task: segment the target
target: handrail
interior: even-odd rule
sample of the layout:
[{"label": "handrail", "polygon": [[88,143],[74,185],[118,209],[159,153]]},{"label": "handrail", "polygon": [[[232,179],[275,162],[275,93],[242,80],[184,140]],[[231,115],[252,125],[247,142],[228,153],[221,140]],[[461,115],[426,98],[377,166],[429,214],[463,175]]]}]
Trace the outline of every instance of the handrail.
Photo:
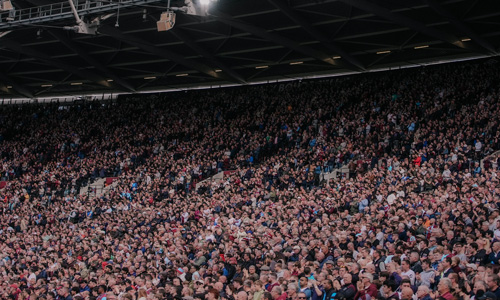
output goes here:
[{"label": "handrail", "polygon": [[[480,164],[481,170],[484,170],[484,162],[486,159],[491,160],[490,158],[497,157],[500,155],[500,150],[498,150],[492,153],[480,160]],[[496,162],[496,160],[492,161],[492,164],[495,164]]]},{"label": "handrail", "polygon": [[197,183],[196,182],[195,189],[196,190],[198,190],[201,185],[206,182],[212,182],[216,180],[219,180],[224,178],[224,171],[222,171],[218,173]]}]

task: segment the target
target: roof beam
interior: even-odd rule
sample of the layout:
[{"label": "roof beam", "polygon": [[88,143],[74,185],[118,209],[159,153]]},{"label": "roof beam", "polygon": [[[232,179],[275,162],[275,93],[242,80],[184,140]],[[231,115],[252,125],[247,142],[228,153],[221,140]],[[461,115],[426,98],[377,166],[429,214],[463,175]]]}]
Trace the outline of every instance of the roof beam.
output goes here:
[{"label": "roof beam", "polygon": [[[18,83],[7,75],[1,72],[0,73],[0,81],[2,81],[12,86],[13,90],[17,92],[19,94],[28,98],[32,98],[34,97],[32,93],[27,87],[23,85]],[[5,89],[1,89],[7,92],[11,92],[5,87]]]},{"label": "roof beam", "polygon": [[495,47],[487,41],[474,31],[467,25],[452,14],[435,1],[433,0],[425,0],[425,3],[435,11],[444,17],[459,30],[469,38],[470,38],[475,42],[488,51],[492,54],[496,53]]},{"label": "roof beam", "polygon": [[324,44],[331,51],[342,57],[349,64],[355,69],[362,71],[366,70],[362,63],[340,47],[334,44],[330,39],[320,32],[315,28],[306,20],[299,14],[297,13],[289,6],[281,0],[267,0],[276,7],[289,18],[299,25],[308,33],[316,39]]},{"label": "roof beam", "polygon": [[110,87],[109,83],[105,79],[94,73],[90,71],[86,70],[82,70],[75,66],[64,63],[60,60],[54,59],[47,55],[31,48],[25,47],[18,43],[11,40],[6,39],[2,39],[2,45],[10,49],[23,54],[37,59],[45,62],[49,64],[85,79],[106,87]]},{"label": "roof beam", "polygon": [[206,50],[202,47],[193,39],[180,28],[176,28],[175,30],[169,31],[174,35],[180,40],[182,41],[192,49],[202,56],[209,59],[212,62],[224,72],[233,79],[233,81],[244,84],[248,83],[239,75],[239,74],[224,63],[218,60],[213,54]]},{"label": "roof beam", "polygon": [[451,44],[461,48],[470,50],[474,52],[478,52],[483,53],[483,52],[470,45],[464,43],[459,39],[451,34],[442,31],[438,29],[426,26],[426,24],[420,22],[399,14],[391,12],[390,10],[371,2],[364,0],[338,0],[341,2],[373,14],[393,22],[437,39]]},{"label": "roof beam", "polygon": [[250,33],[260,37],[264,39],[275,43],[294,50],[308,56],[324,62],[331,65],[336,66],[340,66],[340,63],[327,54],[317,50],[305,45],[301,45],[294,41],[280,35],[270,32],[265,29],[256,26],[233,18],[219,11],[212,9],[211,13],[215,18],[221,22],[239,29]]},{"label": "roof beam", "polygon": [[99,28],[99,32],[110,36],[114,38],[139,48],[145,51],[187,67],[208,75],[217,79],[231,81],[235,78],[231,78],[224,74],[215,72],[215,70],[208,66],[204,64],[191,60],[186,59],[185,57],[176,53],[165,49],[159,48],[140,38],[127,34],[125,34],[121,31],[115,28],[106,25]]},{"label": "roof beam", "polygon": [[[15,20],[8,22],[0,22],[0,29],[15,29],[31,25],[38,25],[54,21],[59,21],[71,19],[74,21],[74,15],[70,6],[67,1],[55,1],[58,3],[54,3],[54,1],[43,0],[41,1],[33,1],[36,7],[31,6],[26,8],[17,10]],[[74,3],[80,16],[91,15],[102,15],[108,12],[114,12],[118,9],[124,9],[143,6],[146,5],[156,4],[164,1],[160,0],[121,0],[119,1],[78,1]]]},{"label": "roof beam", "polygon": [[88,54],[88,52],[83,49],[72,41],[65,35],[58,31],[50,29],[48,32],[81,58],[94,67],[109,77],[116,83],[127,91],[131,92],[135,92],[135,89],[127,82],[112,72],[106,67]]}]

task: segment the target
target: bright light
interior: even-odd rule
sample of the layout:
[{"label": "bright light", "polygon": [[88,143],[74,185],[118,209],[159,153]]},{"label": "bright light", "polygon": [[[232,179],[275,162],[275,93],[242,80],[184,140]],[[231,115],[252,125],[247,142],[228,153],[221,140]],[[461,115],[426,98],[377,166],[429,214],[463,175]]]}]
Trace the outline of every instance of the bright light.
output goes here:
[{"label": "bright light", "polygon": [[208,5],[210,2],[210,0],[200,0],[200,4],[203,5]]}]

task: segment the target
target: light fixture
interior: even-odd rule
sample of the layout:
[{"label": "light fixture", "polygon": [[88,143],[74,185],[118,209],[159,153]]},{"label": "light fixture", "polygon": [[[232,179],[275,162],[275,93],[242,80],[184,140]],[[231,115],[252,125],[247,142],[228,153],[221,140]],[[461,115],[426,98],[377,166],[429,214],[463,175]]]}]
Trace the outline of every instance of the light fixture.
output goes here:
[{"label": "light fixture", "polygon": [[105,81],[109,82],[113,82],[115,80],[111,79],[108,79]]},{"label": "light fixture", "polygon": [[186,5],[180,8],[172,8],[173,10],[177,9],[181,10],[185,13],[190,15],[203,16],[208,16],[208,13],[209,7],[214,0],[184,0],[184,4]]},{"label": "light fixture", "polygon": [[54,85],[50,84],[45,84],[41,85],[41,87],[51,87]]},{"label": "light fixture", "polygon": [[385,50],[387,51],[381,51],[375,53],[377,54],[386,54],[392,52],[389,50]]},{"label": "light fixture", "polygon": [[7,85],[7,89],[11,89],[13,87],[9,85],[8,87]]},{"label": "light fixture", "polygon": [[11,1],[9,0],[1,0],[0,3],[0,11],[7,11],[14,10],[14,8]]},{"label": "light fixture", "polygon": [[222,72],[222,70],[220,69],[215,69],[216,74],[217,73]]},{"label": "light fixture", "polygon": [[157,78],[153,76],[152,76],[150,77],[144,77],[145,80],[152,80]]},{"label": "light fixture", "polygon": [[83,83],[81,82],[75,82],[71,83],[72,86],[83,85]]},{"label": "light fixture", "polygon": [[421,46],[417,46],[413,48],[415,49],[422,49],[427,48],[430,46],[428,45],[423,45]]},{"label": "light fixture", "polygon": [[465,38],[460,40],[463,42],[471,41],[471,39],[469,38]]},{"label": "light fixture", "polygon": [[158,22],[157,20],[157,30],[158,32],[167,31],[173,28],[175,24],[176,19],[176,15],[173,11],[169,10],[167,11],[162,13]]},{"label": "light fixture", "polygon": [[298,61],[296,62],[290,62],[290,65],[296,65],[303,64],[303,62],[302,61]]},{"label": "light fixture", "polygon": [[334,56],[333,59],[340,59],[342,57],[340,56]]},{"label": "light fixture", "polygon": [[259,66],[255,67],[255,69],[265,69],[269,67],[270,66]]},{"label": "light fixture", "polygon": [[186,73],[182,73],[184,74],[178,74],[175,76],[180,77],[184,77],[190,75]]},{"label": "light fixture", "polygon": [[[69,0],[70,7],[72,12],[73,12],[74,18],[75,16],[76,25],[72,26],[64,26],[63,29],[73,31],[80,34],[84,34],[95,35],[97,34],[97,30],[100,25],[100,21],[102,20],[98,17],[93,19],[92,21],[88,22],[87,21],[82,19],[79,15],[79,13],[72,0]],[[117,24],[118,24],[119,9],[118,5],[118,9]]]}]

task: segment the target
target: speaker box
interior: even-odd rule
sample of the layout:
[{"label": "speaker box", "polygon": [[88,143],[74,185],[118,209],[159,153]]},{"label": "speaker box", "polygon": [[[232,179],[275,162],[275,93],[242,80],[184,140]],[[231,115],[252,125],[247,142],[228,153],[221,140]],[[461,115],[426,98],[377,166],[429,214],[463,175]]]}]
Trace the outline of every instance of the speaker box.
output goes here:
[{"label": "speaker box", "polygon": [[160,20],[157,23],[157,29],[159,32],[163,31],[167,31],[173,28],[175,24],[176,16],[174,12],[170,11],[169,11],[161,14]]},{"label": "speaker box", "polygon": [[0,3],[0,10],[5,11],[10,10],[14,9],[13,8],[12,4],[10,0],[2,0]]}]

